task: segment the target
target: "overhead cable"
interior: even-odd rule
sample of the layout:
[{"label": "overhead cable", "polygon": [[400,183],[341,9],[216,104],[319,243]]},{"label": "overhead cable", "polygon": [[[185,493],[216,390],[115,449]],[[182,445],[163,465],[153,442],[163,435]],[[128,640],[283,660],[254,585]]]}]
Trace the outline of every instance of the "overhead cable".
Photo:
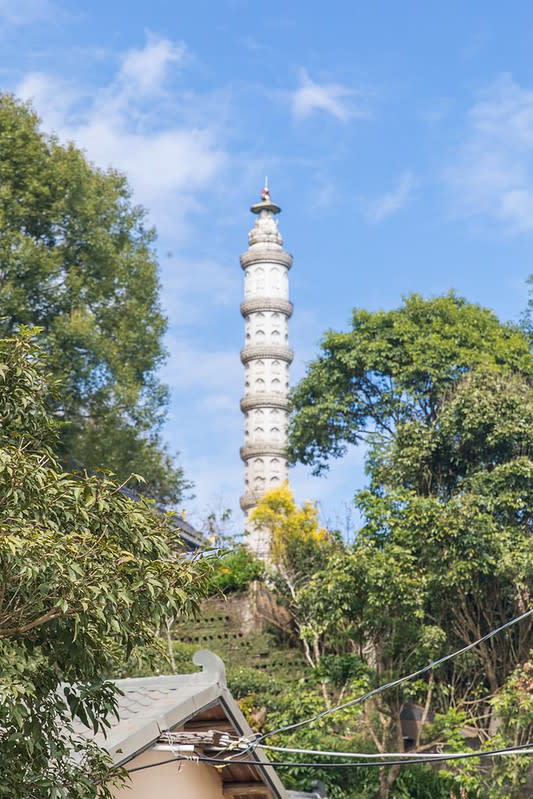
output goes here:
[{"label": "overhead cable", "polygon": [[[461,753],[452,753],[445,755],[427,755],[424,759],[410,760],[400,760],[364,761],[337,763],[328,762],[324,763],[284,761],[280,762],[265,762],[255,759],[235,759],[228,761],[222,758],[199,755],[194,758],[194,762],[204,762],[221,767],[225,765],[249,765],[264,768],[290,768],[294,767],[317,768],[368,768],[400,765],[404,766],[447,761],[462,760],[472,758],[509,756],[516,755],[533,755],[533,741],[523,745],[490,750],[465,752]],[[191,759],[184,757],[176,757],[154,763],[142,765],[127,770],[127,774],[177,762],[183,763]]]},{"label": "overhead cable", "polygon": [[250,749],[255,748],[267,738],[283,733],[288,732],[313,723],[329,715],[362,703],[373,697],[412,679],[416,678],[452,659],[471,650],[480,644],[490,639],[506,629],[518,623],[533,614],[533,609],[530,609],[493,630],[469,644],[432,662],[425,666],[409,674],[396,679],[373,689],[358,697],[331,708],[327,708],[320,712],[306,719],[280,727],[260,735],[250,742]]},{"label": "overhead cable", "polygon": [[[296,754],[315,755],[327,757],[339,757],[356,759],[356,758],[372,760],[382,760],[386,758],[403,759],[416,761],[425,759],[429,756],[427,752],[379,752],[375,753],[336,751],[319,750],[300,748],[293,748],[263,744],[258,744],[258,748],[265,750],[278,752],[288,754]],[[432,759],[449,759],[449,753],[437,752],[431,754]],[[470,756],[472,749],[465,752],[454,752],[453,756]]]}]

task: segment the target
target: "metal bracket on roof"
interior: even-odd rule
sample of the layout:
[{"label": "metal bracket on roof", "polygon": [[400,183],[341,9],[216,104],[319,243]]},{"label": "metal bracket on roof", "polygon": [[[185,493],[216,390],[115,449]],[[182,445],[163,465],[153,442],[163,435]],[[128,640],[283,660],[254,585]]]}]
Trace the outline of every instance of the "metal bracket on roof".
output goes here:
[{"label": "metal bracket on roof", "polygon": [[204,676],[212,683],[217,683],[222,687],[227,687],[226,674],[225,666],[223,660],[217,655],[207,650],[199,650],[193,654],[193,663],[198,666],[202,666],[202,676]]}]

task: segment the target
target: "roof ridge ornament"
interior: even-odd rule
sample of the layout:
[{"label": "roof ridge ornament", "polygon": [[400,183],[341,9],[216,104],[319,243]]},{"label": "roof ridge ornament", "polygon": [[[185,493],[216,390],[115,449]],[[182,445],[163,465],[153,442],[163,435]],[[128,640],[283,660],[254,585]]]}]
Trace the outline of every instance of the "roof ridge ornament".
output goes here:
[{"label": "roof ridge ornament", "polygon": [[197,675],[202,678],[207,678],[210,683],[218,683],[221,687],[226,688],[227,686],[225,665],[222,659],[214,653],[208,650],[199,650],[194,653],[192,660],[194,664],[202,667],[202,672]]}]

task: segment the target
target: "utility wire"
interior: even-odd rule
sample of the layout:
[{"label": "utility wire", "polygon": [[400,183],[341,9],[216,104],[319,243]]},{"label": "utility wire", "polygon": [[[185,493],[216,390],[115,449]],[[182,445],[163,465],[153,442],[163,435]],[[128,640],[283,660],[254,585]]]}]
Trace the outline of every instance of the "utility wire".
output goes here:
[{"label": "utility wire", "polygon": [[[443,752],[362,752],[299,748],[295,748],[264,744],[258,744],[256,748],[280,753],[313,755],[354,759],[382,760],[386,758],[403,759],[411,761],[424,760],[431,756],[433,760],[440,759],[444,760],[449,758],[452,753],[454,757],[471,756],[472,750],[449,753]],[[216,749],[216,758],[227,762],[246,755],[250,748],[245,739],[235,737],[230,744]],[[179,750],[179,743],[174,749],[169,735],[169,749],[175,757],[181,756],[183,750]],[[509,749],[521,748],[517,746]],[[201,742],[196,746],[202,746]]]},{"label": "utility wire", "polygon": [[[423,760],[430,756],[428,753],[416,752],[384,752],[380,753],[346,752],[307,749],[303,748],[293,748],[263,744],[258,744],[258,748],[266,750],[291,754],[317,755],[327,757],[361,758],[370,760],[388,758],[402,759],[415,761],[419,760]],[[444,760],[448,758],[450,753],[437,752],[431,754],[432,759],[440,759]],[[453,756],[470,756],[472,749],[465,752],[455,752]]]},{"label": "utility wire", "polygon": [[[263,744],[258,744],[257,748],[264,750],[289,754],[300,754],[353,759],[383,760],[392,758],[413,761],[424,760],[431,756],[433,760],[439,759],[446,760],[452,753],[454,757],[471,756],[472,750],[453,752],[375,752],[333,751],[318,749],[295,748]],[[235,737],[231,744],[216,749],[216,758],[227,762],[245,756],[251,747],[245,741],[246,739]],[[179,748],[173,749],[169,740],[169,749],[176,758],[182,754]],[[230,750],[234,753],[229,755]],[[518,747],[512,747],[513,750]]]},{"label": "utility wire", "polygon": [[[427,763],[458,760],[483,757],[491,757],[533,754],[533,741],[523,745],[498,749],[463,753],[451,753],[447,755],[430,755],[422,759],[406,761],[402,760],[363,761],[344,763],[291,762],[264,762],[254,759],[228,761],[224,759],[199,755],[194,757],[194,762],[204,762],[219,766],[232,765],[250,765],[263,768],[291,768],[295,767],[316,768],[364,768],[400,765],[418,765]],[[192,762],[192,758],[177,757],[129,769],[127,774],[177,762]]]},{"label": "utility wire", "polygon": [[250,742],[249,751],[259,745],[267,738],[311,724],[327,716],[347,708],[360,704],[377,695],[389,689],[420,676],[454,658],[465,653],[533,614],[533,609],[531,609],[514,618],[462,648],[442,657],[407,675],[396,679],[369,691],[361,696],[331,708],[327,708],[307,719],[277,728],[269,732],[263,733]]}]

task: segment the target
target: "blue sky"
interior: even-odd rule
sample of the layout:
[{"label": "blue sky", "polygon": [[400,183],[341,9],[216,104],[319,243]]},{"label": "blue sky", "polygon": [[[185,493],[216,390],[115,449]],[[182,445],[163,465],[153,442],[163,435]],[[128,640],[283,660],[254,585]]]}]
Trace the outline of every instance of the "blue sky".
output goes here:
[{"label": "blue sky", "polygon": [[[533,270],[533,13],[529,2],[379,2],[294,0],[276,4],[242,0],[198,0],[191,2],[0,0],[0,77],[3,89],[33,100],[46,129],[77,142],[98,166],[116,165],[128,174],[136,201],[146,206],[158,230],[163,299],[171,323],[167,340],[169,359],[163,375],[173,391],[165,437],[196,484],[196,499],[188,504],[194,519],[201,519],[207,508],[236,507],[243,483],[238,450],[242,438],[240,349],[244,330],[239,311],[243,281],[238,259],[253,221],[248,211],[268,173],[273,197],[283,208],[280,227],[295,261],[290,277],[295,313],[290,325],[294,352],[293,381],[302,375],[325,329],[347,327],[352,307],[392,308],[411,290],[430,296],[452,289],[495,310],[504,319],[517,319],[527,303],[526,278]],[[298,498],[319,499],[325,519],[343,525],[346,504],[363,480],[362,453],[356,450],[333,466],[328,478],[312,478],[306,469],[296,468],[291,477]]]}]

